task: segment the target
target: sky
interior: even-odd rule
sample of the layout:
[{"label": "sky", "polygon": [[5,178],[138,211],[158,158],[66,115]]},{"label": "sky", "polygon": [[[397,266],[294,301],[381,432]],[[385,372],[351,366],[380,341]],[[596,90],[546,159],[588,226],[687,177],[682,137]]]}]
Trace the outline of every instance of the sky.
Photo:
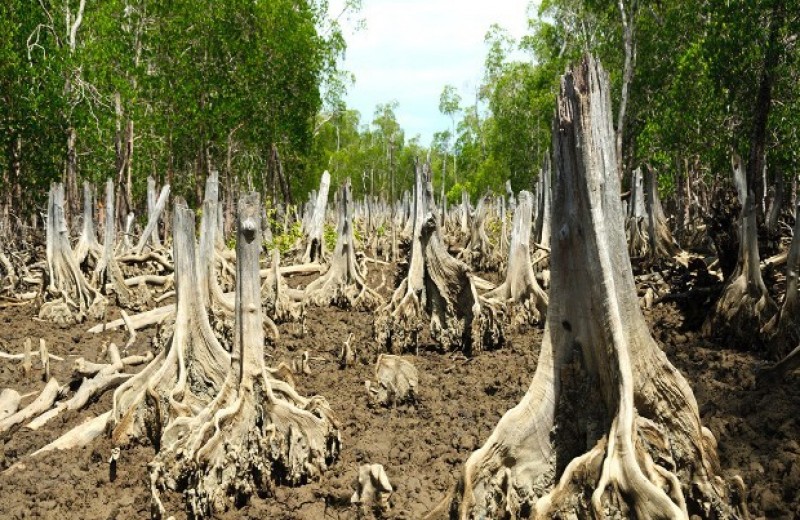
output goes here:
[{"label": "sky", "polygon": [[[486,54],[485,35],[492,23],[498,23],[517,39],[525,34],[527,26],[526,12],[529,0],[363,0],[362,10],[355,16],[365,22],[365,28],[353,31],[354,24],[342,20],[348,47],[342,68],[355,75],[355,84],[350,86],[346,98],[348,106],[361,112],[361,124],[371,122],[377,104],[396,100],[399,104],[395,114],[408,139],[419,133],[423,145],[429,145],[434,132],[451,128],[450,118],[440,114],[438,109],[439,97],[445,84],[455,85],[464,101],[474,102],[476,88],[483,74],[483,64]],[[340,12],[344,0],[330,0],[330,11],[334,16]]]}]

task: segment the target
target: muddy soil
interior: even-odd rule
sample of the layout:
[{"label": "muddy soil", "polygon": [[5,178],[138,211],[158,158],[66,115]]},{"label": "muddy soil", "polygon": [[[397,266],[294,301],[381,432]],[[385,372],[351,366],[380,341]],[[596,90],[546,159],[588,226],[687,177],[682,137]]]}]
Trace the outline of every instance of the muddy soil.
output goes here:
[{"label": "muddy soil", "polygon": [[[303,395],[322,394],[328,399],[341,424],[343,448],[340,460],[318,481],[299,488],[278,487],[272,496],[254,497],[248,505],[224,514],[221,518],[346,519],[359,517],[349,501],[359,464],[382,463],[395,489],[387,519],[418,519],[444,496],[469,454],[485,440],[502,414],[522,397],[534,371],[542,335],[540,330],[509,334],[509,344],[501,350],[479,353],[473,360],[423,347],[417,356],[409,356],[420,372],[419,402],[393,409],[369,406],[363,381],[372,378],[377,351],[372,336],[373,315],[328,308],[309,311],[305,337],[294,324],[282,325],[279,346],[268,349],[268,365],[291,360],[307,349],[311,356],[311,374],[296,376],[297,388]],[[645,313],[656,340],[691,383],[705,424],[717,437],[722,468],[742,476],[749,490],[748,502],[753,517],[800,519],[800,374],[789,375],[782,384],[766,389],[755,389],[755,375],[762,364],[758,356],[709,343],[683,325],[687,318],[669,303]],[[83,411],[58,417],[37,433],[19,429],[0,437],[0,470],[14,469],[0,473],[0,518],[105,519],[150,518],[147,464],[154,452],[150,445],[136,446],[122,451],[115,480],[111,481],[108,462],[111,446],[105,437],[82,449],[51,453],[38,458],[24,457],[70,428],[110,408],[110,391]],[[33,320],[34,309],[22,307],[0,310],[0,349],[21,353],[24,338],[45,338],[51,352],[66,358],[65,362],[52,362],[52,375],[64,384],[69,378],[73,359],[80,356],[97,361],[104,342],[126,343],[125,332],[85,333],[91,323],[65,330]],[[24,394],[42,389],[41,370],[35,361],[32,380],[24,380],[18,363],[0,361],[0,388],[12,387]],[[341,371],[337,363],[341,344],[351,332],[360,359],[356,366]],[[151,348],[152,331],[143,331],[128,353],[142,353]],[[180,495],[171,496],[167,505],[177,520],[185,518]],[[309,279],[296,279],[291,285],[307,284]]]}]

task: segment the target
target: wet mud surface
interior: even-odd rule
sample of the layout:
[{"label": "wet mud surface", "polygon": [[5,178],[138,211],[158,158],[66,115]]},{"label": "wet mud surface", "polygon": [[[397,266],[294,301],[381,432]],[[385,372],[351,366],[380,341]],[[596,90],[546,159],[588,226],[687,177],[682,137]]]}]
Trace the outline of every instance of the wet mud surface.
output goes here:
[{"label": "wet mud surface", "polygon": [[[418,402],[392,409],[369,404],[364,381],[374,378],[374,363],[378,353],[372,334],[373,314],[326,308],[309,310],[305,335],[293,324],[281,325],[279,346],[267,347],[267,364],[274,366],[309,351],[311,374],[296,374],[296,386],[302,395],[325,395],[340,422],[343,447],[340,459],[320,480],[298,488],[278,487],[273,496],[254,497],[247,506],[224,513],[221,518],[346,519],[359,517],[349,500],[360,463],[382,463],[395,489],[386,518],[419,519],[443,498],[469,454],[488,437],[501,415],[524,395],[534,371],[543,332],[537,329],[511,335],[504,349],[480,353],[471,359],[423,345],[418,354],[408,356],[420,372]],[[704,423],[717,437],[721,464],[726,472],[741,474],[747,487],[750,512],[754,518],[800,518],[800,374],[790,374],[782,383],[768,388],[755,388],[755,377],[763,363],[758,355],[710,343],[685,326],[687,319],[670,303],[644,312],[656,340],[692,385]],[[122,450],[113,482],[109,471],[110,441],[103,436],[88,447],[30,458],[29,454],[74,426],[109,409],[112,392],[107,392],[84,410],[61,415],[36,432],[18,428],[0,436],[0,519],[44,518],[123,519],[150,517],[148,464],[153,454],[153,446],[141,445]],[[45,338],[50,352],[66,359],[51,362],[51,375],[63,384],[71,378],[73,360],[80,356],[92,361],[105,361],[100,354],[104,343],[126,344],[126,331],[87,334],[90,323],[64,330],[35,320],[33,308],[17,307],[0,310],[0,348],[8,352],[21,353],[25,338]],[[23,394],[40,391],[44,385],[40,365],[35,357],[33,375],[26,380],[19,362],[0,360],[0,388],[12,387]],[[340,370],[338,360],[341,345],[351,332],[358,359],[355,366]],[[127,354],[139,354],[151,349],[152,329],[142,331]],[[182,496],[173,494],[166,504],[177,520],[185,518]],[[308,283],[309,279],[294,279],[292,285]],[[35,398],[34,393],[23,401],[25,405]]]}]

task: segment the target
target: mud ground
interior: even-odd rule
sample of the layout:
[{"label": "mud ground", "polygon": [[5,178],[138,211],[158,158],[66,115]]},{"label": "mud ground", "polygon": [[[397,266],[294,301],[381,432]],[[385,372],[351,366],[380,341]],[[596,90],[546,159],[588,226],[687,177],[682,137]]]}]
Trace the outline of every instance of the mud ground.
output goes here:
[{"label": "mud ground", "polygon": [[[481,353],[469,360],[424,346],[412,360],[420,372],[419,403],[394,409],[368,406],[364,381],[372,378],[377,349],[372,338],[372,314],[325,308],[308,312],[307,332],[302,338],[295,325],[282,325],[280,346],[268,350],[268,365],[291,360],[304,350],[310,352],[312,375],[297,375],[297,388],[303,395],[322,394],[328,399],[341,424],[343,448],[340,460],[318,481],[299,488],[278,488],[273,497],[255,497],[246,507],[226,513],[222,518],[347,519],[359,517],[349,500],[360,463],[382,463],[395,489],[387,519],[417,519],[432,508],[446,493],[469,454],[487,438],[500,416],[523,396],[534,371],[542,335],[540,329],[512,335],[505,349]],[[749,510],[754,518],[800,518],[800,374],[789,375],[781,385],[756,390],[754,377],[763,363],[757,355],[710,343],[683,325],[689,319],[670,303],[644,313],[656,340],[691,384],[700,407],[703,422],[718,438],[721,463],[726,472],[740,474],[747,485]],[[0,471],[17,464],[14,470],[0,473],[0,519],[45,518],[120,519],[149,518],[149,485],[147,465],[153,454],[152,446],[136,446],[122,451],[115,480],[110,482],[108,459],[112,445],[103,437],[86,448],[48,454],[39,458],[24,457],[70,428],[110,408],[110,391],[81,412],[60,416],[35,433],[21,428],[0,437]],[[20,307],[0,310],[0,349],[21,353],[24,338],[45,338],[50,352],[67,358],[51,365],[52,375],[63,383],[69,380],[73,360],[79,355],[97,362],[103,342],[125,343],[125,332],[86,333],[91,323],[65,330],[35,320],[32,308]],[[22,393],[38,392],[43,386],[39,364],[35,361],[32,379],[26,381],[17,362],[0,361],[0,388],[11,387]],[[351,332],[360,359],[355,367],[339,370],[337,359],[342,343]],[[141,333],[129,353],[142,353],[149,349],[153,330]],[[166,504],[177,520],[185,518],[180,495],[173,495]],[[291,285],[309,283],[301,278]]]}]

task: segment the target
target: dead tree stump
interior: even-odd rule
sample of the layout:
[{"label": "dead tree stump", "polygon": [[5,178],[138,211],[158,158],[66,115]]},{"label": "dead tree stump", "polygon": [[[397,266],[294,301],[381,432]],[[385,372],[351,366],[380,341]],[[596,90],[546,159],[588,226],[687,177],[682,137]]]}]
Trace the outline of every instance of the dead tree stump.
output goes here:
[{"label": "dead tree stump", "polygon": [[505,280],[501,285],[485,294],[483,298],[487,300],[492,300],[496,305],[507,306],[506,314],[512,321],[513,326],[518,327],[543,323],[547,312],[548,300],[547,294],[540,287],[535,277],[532,265],[529,245],[530,241],[532,210],[532,197],[529,191],[520,191],[519,196],[519,202],[514,213],[506,276]]},{"label": "dead tree stump", "polygon": [[417,165],[413,209],[413,233],[408,272],[395,291],[389,302],[378,311],[375,322],[377,341],[391,352],[417,351],[419,335],[424,323],[428,321],[431,337],[445,349],[460,349],[469,354],[503,344],[504,338],[499,311],[490,305],[482,303],[469,273],[467,265],[449,255],[439,233],[439,220],[436,216],[432,200],[432,188],[429,181],[423,178],[423,169]]},{"label": "dead tree stump", "polygon": [[785,355],[799,345],[800,338],[800,286],[798,278],[800,274],[800,205],[795,210],[795,221],[793,237],[788,252],[786,270],[786,295],[782,307],[765,326],[764,331],[767,336],[770,354],[775,358],[779,358]]},{"label": "dead tree stump", "polygon": [[485,271],[497,271],[502,261],[499,251],[490,241],[486,229],[486,223],[490,210],[491,195],[487,194],[479,199],[476,209],[468,241],[461,254],[461,258],[476,270]]},{"label": "dead tree stump", "polygon": [[320,306],[334,305],[346,309],[353,309],[367,311],[371,311],[383,303],[383,298],[377,293],[367,286],[366,280],[361,268],[357,262],[355,252],[355,241],[352,222],[352,199],[349,178],[340,189],[339,204],[338,234],[336,246],[330,259],[330,267],[326,273],[308,285],[305,291],[305,298],[310,304]]},{"label": "dead tree stump", "polygon": [[89,285],[80,269],[70,246],[64,210],[64,189],[62,184],[56,183],[51,186],[48,202],[48,215],[46,229],[46,249],[48,281],[45,300],[39,311],[39,318],[51,321],[65,327],[81,322],[88,316],[94,319],[98,319],[103,316],[108,301]]},{"label": "dead tree stump", "polygon": [[755,197],[748,187],[740,157],[733,155],[732,165],[739,198],[742,203],[742,210],[739,222],[740,230],[739,252],[736,268],[726,284],[719,299],[703,324],[702,331],[705,336],[722,338],[740,346],[750,348],[754,341],[753,333],[762,329],[777,312],[777,306],[769,295],[761,274],[758,246],[757,229],[757,214]]},{"label": "dead tree stump", "polygon": [[639,308],[630,261],[628,257],[620,197],[608,76],[595,59],[587,57],[574,72],[563,75],[554,132],[556,178],[554,197],[552,250],[552,284],[546,330],[536,371],[523,401],[504,415],[485,444],[469,457],[456,488],[430,517],[471,518],[637,518],[642,519],[737,518],[744,489],[738,476],[730,486],[721,479],[713,434],[701,425],[698,408],[690,387],[654,342]]},{"label": "dead tree stump", "polygon": [[227,377],[216,396],[198,414],[174,420],[163,429],[160,450],[150,465],[153,516],[161,517],[167,514],[160,495],[166,489],[183,491],[190,518],[205,518],[225,510],[231,505],[244,503],[252,494],[269,491],[278,481],[296,485],[318,477],[337,456],[340,448],[339,430],[329,406],[323,397],[303,398],[289,384],[274,378],[264,364],[264,337],[260,297],[259,256],[261,248],[261,214],[258,194],[252,193],[240,199],[238,210],[235,338]]}]

